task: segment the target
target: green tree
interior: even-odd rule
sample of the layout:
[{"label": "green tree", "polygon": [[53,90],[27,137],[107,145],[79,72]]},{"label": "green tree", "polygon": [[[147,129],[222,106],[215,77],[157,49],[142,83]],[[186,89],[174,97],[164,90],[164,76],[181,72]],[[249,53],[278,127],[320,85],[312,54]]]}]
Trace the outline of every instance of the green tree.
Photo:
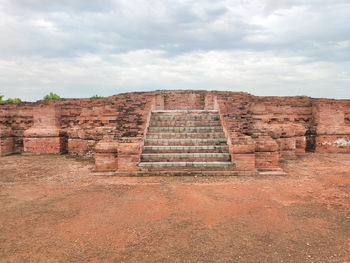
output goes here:
[{"label": "green tree", "polygon": [[44,100],[49,100],[60,99],[60,96],[55,93],[50,92],[50,93],[44,96]]},{"label": "green tree", "polygon": [[97,95],[97,94],[91,97],[89,98],[94,99],[103,98],[103,96]]},{"label": "green tree", "polygon": [[21,102],[21,99],[19,98],[9,98],[5,101],[8,102]]},{"label": "green tree", "polygon": [[6,103],[17,102],[21,102],[21,99],[19,98],[8,98],[7,100],[3,100],[4,95],[0,95],[0,102]]}]

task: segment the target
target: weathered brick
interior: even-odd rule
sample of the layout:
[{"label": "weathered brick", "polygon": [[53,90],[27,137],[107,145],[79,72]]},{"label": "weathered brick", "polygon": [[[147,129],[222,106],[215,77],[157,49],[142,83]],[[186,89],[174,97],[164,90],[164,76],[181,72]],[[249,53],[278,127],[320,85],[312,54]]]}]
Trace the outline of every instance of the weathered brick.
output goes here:
[{"label": "weathered brick", "polygon": [[106,139],[108,140],[102,140],[97,143],[95,147],[95,166],[96,170],[101,171],[107,171],[114,170],[118,169],[118,142],[115,140]]},{"label": "weathered brick", "polygon": [[231,155],[232,161],[235,165],[235,169],[243,171],[248,170],[255,170],[255,154],[233,154]]},{"label": "weathered brick", "polygon": [[279,166],[279,153],[277,152],[256,152],[255,155],[255,164],[256,168],[278,168]]},{"label": "weathered brick", "polygon": [[316,149],[314,149],[318,152],[327,153],[345,153],[350,152],[350,135],[319,135],[317,136],[316,137]]},{"label": "weathered brick", "polygon": [[0,128],[0,156],[4,156],[13,153],[14,149],[14,140],[12,136],[12,132],[11,128],[1,125]]},{"label": "weathered brick", "polygon": [[[308,148],[313,147],[310,138],[315,138],[315,150],[325,152],[350,152],[347,142],[350,135],[350,100],[313,99],[304,96],[290,97],[267,97],[253,96],[245,92],[205,91],[183,90],[185,91],[162,91],[121,94],[105,98],[93,99],[63,99],[59,100],[0,104],[0,125],[12,129],[12,135],[0,138],[2,145],[6,144],[7,149],[12,148],[14,152],[30,151],[36,153],[47,153],[49,148],[53,153],[64,152],[67,148],[70,154],[78,156],[93,157],[96,143],[107,138],[118,141],[118,156],[119,162],[125,170],[134,170],[139,160],[152,109],[199,109],[218,110],[225,135],[231,154],[256,154],[255,162],[257,166],[261,166],[265,163],[273,163],[272,168],[276,163],[276,156],[291,157],[296,153],[304,153],[308,142]],[[198,141],[193,145],[206,145]],[[212,132],[209,128],[202,132]],[[68,139],[68,147],[64,146]],[[52,139],[58,137],[63,139]],[[248,165],[252,169],[256,169]]]}]

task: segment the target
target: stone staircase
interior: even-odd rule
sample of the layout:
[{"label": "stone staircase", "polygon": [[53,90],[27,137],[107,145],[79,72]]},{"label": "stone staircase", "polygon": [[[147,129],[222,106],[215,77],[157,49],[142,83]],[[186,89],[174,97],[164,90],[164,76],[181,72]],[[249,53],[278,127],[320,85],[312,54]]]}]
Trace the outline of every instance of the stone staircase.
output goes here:
[{"label": "stone staircase", "polygon": [[152,112],[150,123],[146,136],[139,166],[140,170],[149,172],[165,174],[177,174],[182,175],[187,173],[192,174],[234,174],[235,165],[231,162],[231,158],[219,117],[218,111],[210,110],[161,110]]}]

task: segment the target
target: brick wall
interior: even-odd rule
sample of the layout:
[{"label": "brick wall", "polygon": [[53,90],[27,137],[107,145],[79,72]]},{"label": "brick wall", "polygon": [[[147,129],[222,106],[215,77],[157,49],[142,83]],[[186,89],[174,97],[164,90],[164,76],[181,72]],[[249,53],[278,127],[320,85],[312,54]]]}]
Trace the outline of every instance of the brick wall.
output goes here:
[{"label": "brick wall", "polygon": [[61,127],[67,134],[69,149],[69,154],[92,157],[96,142],[104,138],[112,138],[123,141],[123,137],[129,137],[142,138],[146,129],[147,121],[147,112],[154,103],[154,93],[128,93],[99,99],[61,99],[61,100],[15,103],[4,103],[0,104],[0,124],[7,126],[12,128],[15,144],[15,152],[23,152],[23,143],[24,131],[33,126],[34,120],[34,112],[36,108],[46,105],[56,106],[60,108],[61,112],[61,118],[60,123]]},{"label": "brick wall", "polygon": [[205,106],[205,97],[206,93],[207,92],[190,90],[190,91],[186,90],[184,91],[161,91],[161,93],[164,99],[164,110],[187,109],[191,110],[189,109],[203,110]]},{"label": "brick wall", "polygon": [[[0,125],[12,128],[13,148],[14,152],[23,152],[23,132],[33,126],[34,121],[33,114],[36,108],[43,106],[56,106],[60,108],[60,126],[67,135],[67,149],[70,154],[89,158],[93,157],[95,144],[102,139],[110,139],[126,143],[136,143],[135,151],[139,151],[147,126],[151,109],[219,109],[220,117],[233,154],[247,154],[238,158],[247,165],[254,160],[258,165],[267,165],[262,156],[270,156],[270,163],[275,163],[276,152],[279,158],[293,157],[294,153],[303,153],[307,146],[312,150],[349,152],[348,141],[350,122],[350,100],[313,99],[308,97],[261,97],[242,92],[200,91],[162,91],[121,94],[109,97],[96,99],[64,99],[52,101],[46,101],[14,103],[0,103]],[[253,142],[255,150],[251,151]],[[135,152],[133,159],[137,160]]]}]

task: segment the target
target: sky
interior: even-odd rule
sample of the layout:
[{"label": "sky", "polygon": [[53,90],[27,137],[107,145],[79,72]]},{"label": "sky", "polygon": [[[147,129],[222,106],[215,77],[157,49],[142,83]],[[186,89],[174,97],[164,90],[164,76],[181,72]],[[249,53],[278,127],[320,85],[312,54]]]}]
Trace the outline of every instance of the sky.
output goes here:
[{"label": "sky", "polygon": [[304,95],[314,97],[341,98],[350,99],[350,0],[151,0],[0,0],[0,94],[10,97],[19,97],[24,100],[35,101],[52,91],[65,98],[77,97],[108,96],[125,92],[167,89],[188,89],[242,91],[261,96],[285,96]]}]

